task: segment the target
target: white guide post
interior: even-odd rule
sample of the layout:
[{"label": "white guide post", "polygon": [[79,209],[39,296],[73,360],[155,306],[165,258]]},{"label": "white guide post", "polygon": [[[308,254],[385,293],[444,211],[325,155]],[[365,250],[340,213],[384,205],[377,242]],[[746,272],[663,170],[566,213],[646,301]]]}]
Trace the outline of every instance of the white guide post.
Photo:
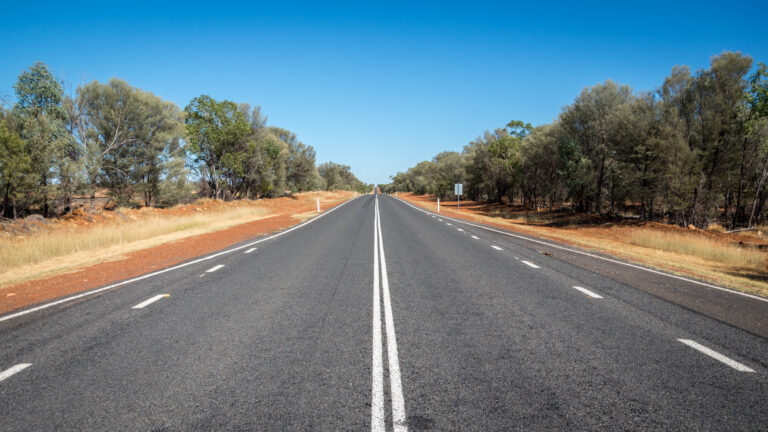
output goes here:
[{"label": "white guide post", "polygon": [[437,211],[439,214],[440,210],[440,200],[441,199],[437,198]]},{"label": "white guide post", "polygon": [[317,204],[317,213],[320,213],[320,206],[319,199],[316,200]]}]

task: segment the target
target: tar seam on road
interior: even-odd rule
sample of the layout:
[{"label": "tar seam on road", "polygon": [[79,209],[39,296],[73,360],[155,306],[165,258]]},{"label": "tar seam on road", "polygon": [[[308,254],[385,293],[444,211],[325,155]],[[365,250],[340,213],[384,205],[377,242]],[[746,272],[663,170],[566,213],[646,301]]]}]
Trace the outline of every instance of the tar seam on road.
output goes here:
[{"label": "tar seam on road", "polygon": [[[378,202],[377,196],[375,202],[374,231],[379,241],[373,245],[378,251],[379,266],[374,266],[374,272],[381,271],[381,276],[379,280],[381,287],[380,298],[374,297],[374,344],[376,344],[376,328],[378,325],[378,345],[381,347],[380,310],[376,305],[383,300],[388,360],[393,430],[397,432],[407,432],[407,425],[401,379],[396,338],[386,263]],[[383,401],[383,382],[381,384],[382,395],[372,395],[372,431],[383,431],[383,425],[375,415],[380,413],[373,412],[373,402],[380,397]],[[381,348],[377,350],[374,345],[374,356],[377,351],[381,360]],[[375,287],[374,295],[379,291]],[[377,362],[374,357],[374,368]],[[374,261],[378,260],[375,254]],[[374,385],[376,379],[374,375]]]},{"label": "tar seam on road", "polygon": [[715,351],[692,340],[686,339],[678,339],[678,341],[707,355],[727,365],[740,372],[747,372],[751,373],[756,371]]},{"label": "tar seam on road", "polygon": [[259,243],[273,239],[309,224],[332,212],[355,199],[354,198],[328,210],[321,214],[303,223],[265,238],[240,246],[219,252],[174,266],[163,269],[113,284],[68,297],[28,309],[0,317],[0,322],[8,320],[57,305],[65,303],[125,285],[141,280],[153,277],[157,275],[172,271],[208,260],[247,248]]},{"label": "tar seam on road", "polygon": [[0,382],[25,369],[30,366],[32,365],[28,363],[22,363],[14,366],[2,372],[0,372]]},{"label": "tar seam on road", "polygon": [[[547,242],[503,231],[457,219],[450,218],[454,221],[504,235],[539,244],[579,254],[593,258],[625,266],[688,282],[698,285],[734,294],[765,302],[768,302],[768,298],[764,298],[754,295],[711,284],[649,268],[609,258]],[[399,201],[419,211],[429,214],[426,210],[421,209],[399,198],[395,198]]]}]

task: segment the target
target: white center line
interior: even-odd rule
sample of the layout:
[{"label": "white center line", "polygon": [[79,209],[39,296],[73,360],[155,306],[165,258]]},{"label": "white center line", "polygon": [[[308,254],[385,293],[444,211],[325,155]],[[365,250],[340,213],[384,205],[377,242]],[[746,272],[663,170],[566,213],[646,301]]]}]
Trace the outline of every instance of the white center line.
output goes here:
[{"label": "white center line", "polygon": [[[388,278],[379,211],[378,206],[378,201],[376,201],[376,230],[378,233],[378,246],[380,259],[381,273],[382,298],[384,305],[384,311],[387,349],[389,368],[390,391],[392,410],[392,423],[394,432],[408,432],[402,387],[393,315],[389,289]],[[373,428],[373,422],[374,418],[372,418],[372,430]]]},{"label": "white center line", "polygon": [[[372,342],[373,343],[372,356],[372,390],[371,413],[371,432],[385,432],[385,426],[384,397],[383,390],[383,369],[382,346],[381,319],[380,304],[378,242],[378,212],[374,211],[374,234],[373,301]],[[374,206],[378,207],[377,199]]]},{"label": "white center line", "polygon": [[19,372],[25,369],[30,366],[32,365],[28,363],[22,363],[14,366],[2,372],[0,372],[0,382]]},{"label": "white center line", "polygon": [[167,298],[171,296],[168,294],[159,294],[136,305],[131,308],[134,309],[140,309],[145,307],[150,304],[155,302],[163,298]]},{"label": "white center line", "polygon": [[541,267],[529,261],[522,260],[521,262],[533,268],[535,268],[537,269]]},{"label": "white center line", "polygon": [[754,370],[721,354],[702,345],[692,340],[686,339],[679,339],[677,340],[703,353],[741,372],[755,372]]},{"label": "white center line", "polygon": [[478,239],[480,238],[474,235],[470,236],[474,239]]},{"label": "white center line", "polygon": [[502,248],[495,245],[492,245],[492,249],[493,248],[500,251],[503,250]]},{"label": "white center line", "polygon": [[600,299],[604,298],[603,297],[585,288],[577,286],[573,286],[573,288],[583,293],[592,298]]},{"label": "white center line", "polygon": [[457,228],[457,231],[463,232],[464,230],[460,228]]},{"label": "white center line", "polygon": [[213,267],[206,271],[206,273],[211,273],[216,271],[226,266],[221,264]]},{"label": "white center line", "polygon": [[249,249],[244,252],[245,254],[249,254],[258,249],[256,248],[251,248]]}]

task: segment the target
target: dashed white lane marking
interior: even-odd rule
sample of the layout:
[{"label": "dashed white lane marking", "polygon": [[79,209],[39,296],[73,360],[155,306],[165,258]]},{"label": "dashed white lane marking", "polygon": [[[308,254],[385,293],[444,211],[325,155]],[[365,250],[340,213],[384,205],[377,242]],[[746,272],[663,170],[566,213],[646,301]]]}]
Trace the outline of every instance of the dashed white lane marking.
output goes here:
[{"label": "dashed white lane marking", "polygon": [[14,366],[2,372],[0,372],[0,382],[23,370],[32,365],[28,363],[22,363]]},{"label": "dashed white lane marking", "polygon": [[167,298],[170,297],[170,294],[159,294],[136,305],[131,308],[134,309],[140,309],[145,307],[150,304],[155,302],[163,298]]},{"label": "dashed white lane marking", "polygon": [[573,288],[585,294],[589,297],[598,299],[602,299],[603,297],[585,288],[577,286],[573,286]]},{"label": "dashed white lane marking", "polygon": [[686,339],[677,339],[682,343],[703,353],[741,372],[755,372],[754,370],[744,365],[721,354],[696,342],[692,340]]},{"label": "dashed white lane marking", "polygon": [[25,310],[0,317],[0,322],[13,319],[28,314],[44,309],[76,300],[138,281],[153,277],[157,275],[169,272],[231,253],[250,247],[253,245],[274,239],[293,231],[301,228],[327,215],[355,199],[351,199],[317,216],[293,227],[269,236],[244,245],[235,247],[174,266],[163,269],[110,285],[92,290],[51,302]]},{"label": "dashed white lane marking", "polygon": [[474,235],[470,236],[474,239],[478,239],[480,238]]},{"label": "dashed white lane marking", "polygon": [[258,249],[256,248],[251,248],[249,249],[244,252],[245,254],[249,254]]},{"label": "dashed white lane marking", "polygon": [[[680,276],[675,275],[633,264],[605,257],[559,245],[512,233],[495,229],[485,226],[464,221],[457,219],[453,220],[471,226],[508,236],[543,245],[559,249],[624,266],[688,282],[694,284],[718,290],[764,302],[768,302],[768,298],[759,297],[759,296],[738,291]],[[417,207],[402,199],[396,198],[398,200],[408,206],[418,211],[425,213],[430,213]]]},{"label": "dashed white lane marking", "polygon": [[206,273],[211,273],[216,271],[226,266],[222,264],[221,264],[213,267],[206,271]]},{"label": "dashed white lane marking", "polygon": [[446,223],[447,226],[451,226],[453,224],[449,223]]},{"label": "dashed white lane marking", "polygon": [[443,220],[442,219],[438,219],[438,221],[442,222]]},{"label": "dashed white lane marking", "polygon": [[464,230],[460,228],[457,228],[457,231],[463,232]]},{"label": "dashed white lane marking", "polygon": [[537,269],[541,267],[529,261],[522,260],[521,262],[533,268],[535,268]]},{"label": "dashed white lane marking", "polygon": [[492,245],[492,248],[500,251],[503,250],[502,248],[495,245]]}]

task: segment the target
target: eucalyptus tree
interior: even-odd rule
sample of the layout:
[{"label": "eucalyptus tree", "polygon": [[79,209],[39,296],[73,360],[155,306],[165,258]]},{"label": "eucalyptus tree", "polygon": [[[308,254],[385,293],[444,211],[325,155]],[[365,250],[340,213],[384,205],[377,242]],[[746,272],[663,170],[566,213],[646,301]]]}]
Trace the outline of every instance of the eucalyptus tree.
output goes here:
[{"label": "eucalyptus tree", "polygon": [[[175,105],[152,94],[131,86],[127,82],[115,78],[104,84],[94,81],[78,88],[77,106],[74,101],[72,112],[77,112],[79,117],[76,128],[87,160],[86,168],[92,191],[96,182],[107,187],[111,196],[121,205],[130,205],[135,194],[142,195],[143,205],[150,206],[156,203],[161,192],[161,184],[166,177],[173,178],[172,183],[179,184],[179,178],[185,174],[182,162],[186,157],[180,142],[184,134],[183,119],[181,112]],[[170,192],[166,184],[165,191]]]}]

